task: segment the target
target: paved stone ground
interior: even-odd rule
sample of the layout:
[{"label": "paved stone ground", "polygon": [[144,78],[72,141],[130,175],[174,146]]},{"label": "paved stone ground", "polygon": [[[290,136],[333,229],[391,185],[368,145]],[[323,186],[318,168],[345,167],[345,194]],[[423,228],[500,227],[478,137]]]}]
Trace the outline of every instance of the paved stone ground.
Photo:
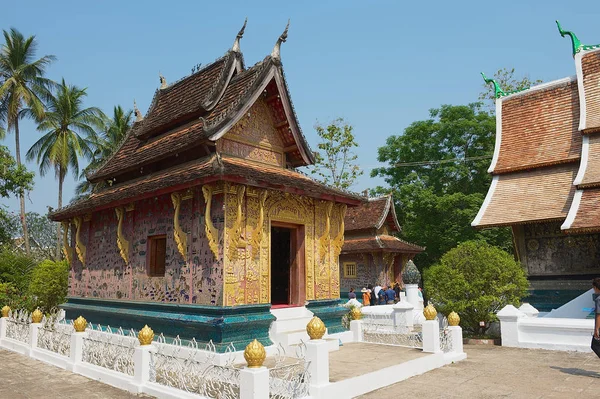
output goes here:
[{"label": "paved stone ground", "polygon": [[403,397],[410,391],[410,398],[460,398],[479,399],[490,398],[533,399],[544,398],[579,399],[600,398],[600,360],[593,354],[539,350],[518,349],[493,346],[468,345],[464,347],[468,356],[466,360],[414,377],[386,388],[363,395],[361,398],[382,398]]},{"label": "paved stone ground", "polygon": [[60,398],[71,399],[100,399],[151,398],[147,396],[137,396],[110,386],[27,357],[10,351],[0,349],[0,398],[13,399],[56,399]]}]

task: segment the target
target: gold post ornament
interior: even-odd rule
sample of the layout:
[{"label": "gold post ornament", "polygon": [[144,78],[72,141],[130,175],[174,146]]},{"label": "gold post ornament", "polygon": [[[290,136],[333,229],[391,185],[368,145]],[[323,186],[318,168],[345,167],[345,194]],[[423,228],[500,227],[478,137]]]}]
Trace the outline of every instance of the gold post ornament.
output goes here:
[{"label": "gold post ornament", "polygon": [[31,315],[32,320],[32,323],[39,323],[41,322],[43,317],[43,313],[37,307],[36,311],[35,309]]},{"label": "gold post ornament", "polygon": [[258,368],[262,366],[266,357],[266,352],[264,346],[256,339],[255,339],[247,345],[244,351],[244,357],[246,361],[249,368]]},{"label": "gold post ornament", "polygon": [[2,317],[8,317],[10,310],[11,310],[9,306],[7,305],[5,305],[1,310]]},{"label": "gold post ornament", "polygon": [[425,316],[426,320],[433,320],[436,318],[437,314],[437,312],[434,306],[430,302],[425,308],[423,312],[424,316]]},{"label": "gold post ornament", "polygon": [[73,325],[76,332],[85,332],[87,326],[87,322],[86,319],[81,316],[80,316],[74,321]]},{"label": "gold post ornament", "polygon": [[322,339],[325,333],[326,329],[325,325],[319,317],[314,316],[307,325],[306,329],[309,336],[311,340],[317,340]]},{"label": "gold post ornament", "polygon": [[450,326],[458,326],[460,322],[460,318],[458,314],[456,312],[452,311],[447,317],[448,323]]},{"label": "gold post ornament", "polygon": [[140,345],[144,346],[145,345],[151,345],[153,341],[154,337],[154,333],[152,329],[146,325],[141,329],[138,334],[138,339],[140,343]]},{"label": "gold post ornament", "polygon": [[355,307],[350,310],[350,318],[353,320],[360,320],[362,317],[362,313],[360,309],[361,308]]}]

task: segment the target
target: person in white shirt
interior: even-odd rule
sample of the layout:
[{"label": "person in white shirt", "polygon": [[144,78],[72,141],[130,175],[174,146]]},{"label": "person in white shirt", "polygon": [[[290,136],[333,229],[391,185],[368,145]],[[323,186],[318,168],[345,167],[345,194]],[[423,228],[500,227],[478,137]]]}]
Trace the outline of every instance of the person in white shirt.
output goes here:
[{"label": "person in white shirt", "polygon": [[373,291],[376,299],[375,304],[379,304],[379,292],[382,288],[380,284],[378,283],[377,283]]}]

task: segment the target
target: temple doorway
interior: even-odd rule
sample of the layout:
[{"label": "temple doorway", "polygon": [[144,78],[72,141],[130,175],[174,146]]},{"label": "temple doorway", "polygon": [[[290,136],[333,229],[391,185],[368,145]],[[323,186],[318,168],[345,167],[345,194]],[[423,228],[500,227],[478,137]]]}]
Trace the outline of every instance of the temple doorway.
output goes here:
[{"label": "temple doorway", "polygon": [[304,276],[304,226],[285,223],[272,222],[271,227],[271,268],[270,272],[271,280],[271,304],[275,307],[281,307],[299,305],[303,305],[305,297]]}]

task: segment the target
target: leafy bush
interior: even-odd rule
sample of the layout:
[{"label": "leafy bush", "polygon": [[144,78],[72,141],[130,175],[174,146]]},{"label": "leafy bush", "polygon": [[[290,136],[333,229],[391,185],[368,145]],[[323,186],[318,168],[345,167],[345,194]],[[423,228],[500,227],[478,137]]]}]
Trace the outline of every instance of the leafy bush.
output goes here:
[{"label": "leafy bush", "polygon": [[36,305],[45,311],[48,311],[64,302],[67,294],[68,280],[68,263],[64,261],[57,262],[49,260],[44,260],[33,270],[29,291],[30,295],[35,298]]},{"label": "leafy bush", "polygon": [[20,309],[24,309],[28,311],[34,311],[35,305],[30,296],[25,295],[21,292],[11,283],[0,283],[0,308],[7,305],[14,310]]},{"label": "leafy bush", "polygon": [[31,278],[31,274],[36,264],[35,260],[33,258],[19,252],[16,252],[7,247],[0,248],[0,283],[11,283],[19,292],[25,292]]},{"label": "leafy bush", "polygon": [[[424,272],[424,287],[430,299],[442,313],[448,315],[452,310],[460,314],[461,324],[467,335],[485,334],[491,323],[497,320],[496,314],[500,309],[509,304],[518,305],[522,297],[526,295],[528,284],[524,271],[511,255],[506,252],[483,241],[468,241],[445,253],[439,263],[432,266]],[[486,325],[480,327],[482,320]]]}]

